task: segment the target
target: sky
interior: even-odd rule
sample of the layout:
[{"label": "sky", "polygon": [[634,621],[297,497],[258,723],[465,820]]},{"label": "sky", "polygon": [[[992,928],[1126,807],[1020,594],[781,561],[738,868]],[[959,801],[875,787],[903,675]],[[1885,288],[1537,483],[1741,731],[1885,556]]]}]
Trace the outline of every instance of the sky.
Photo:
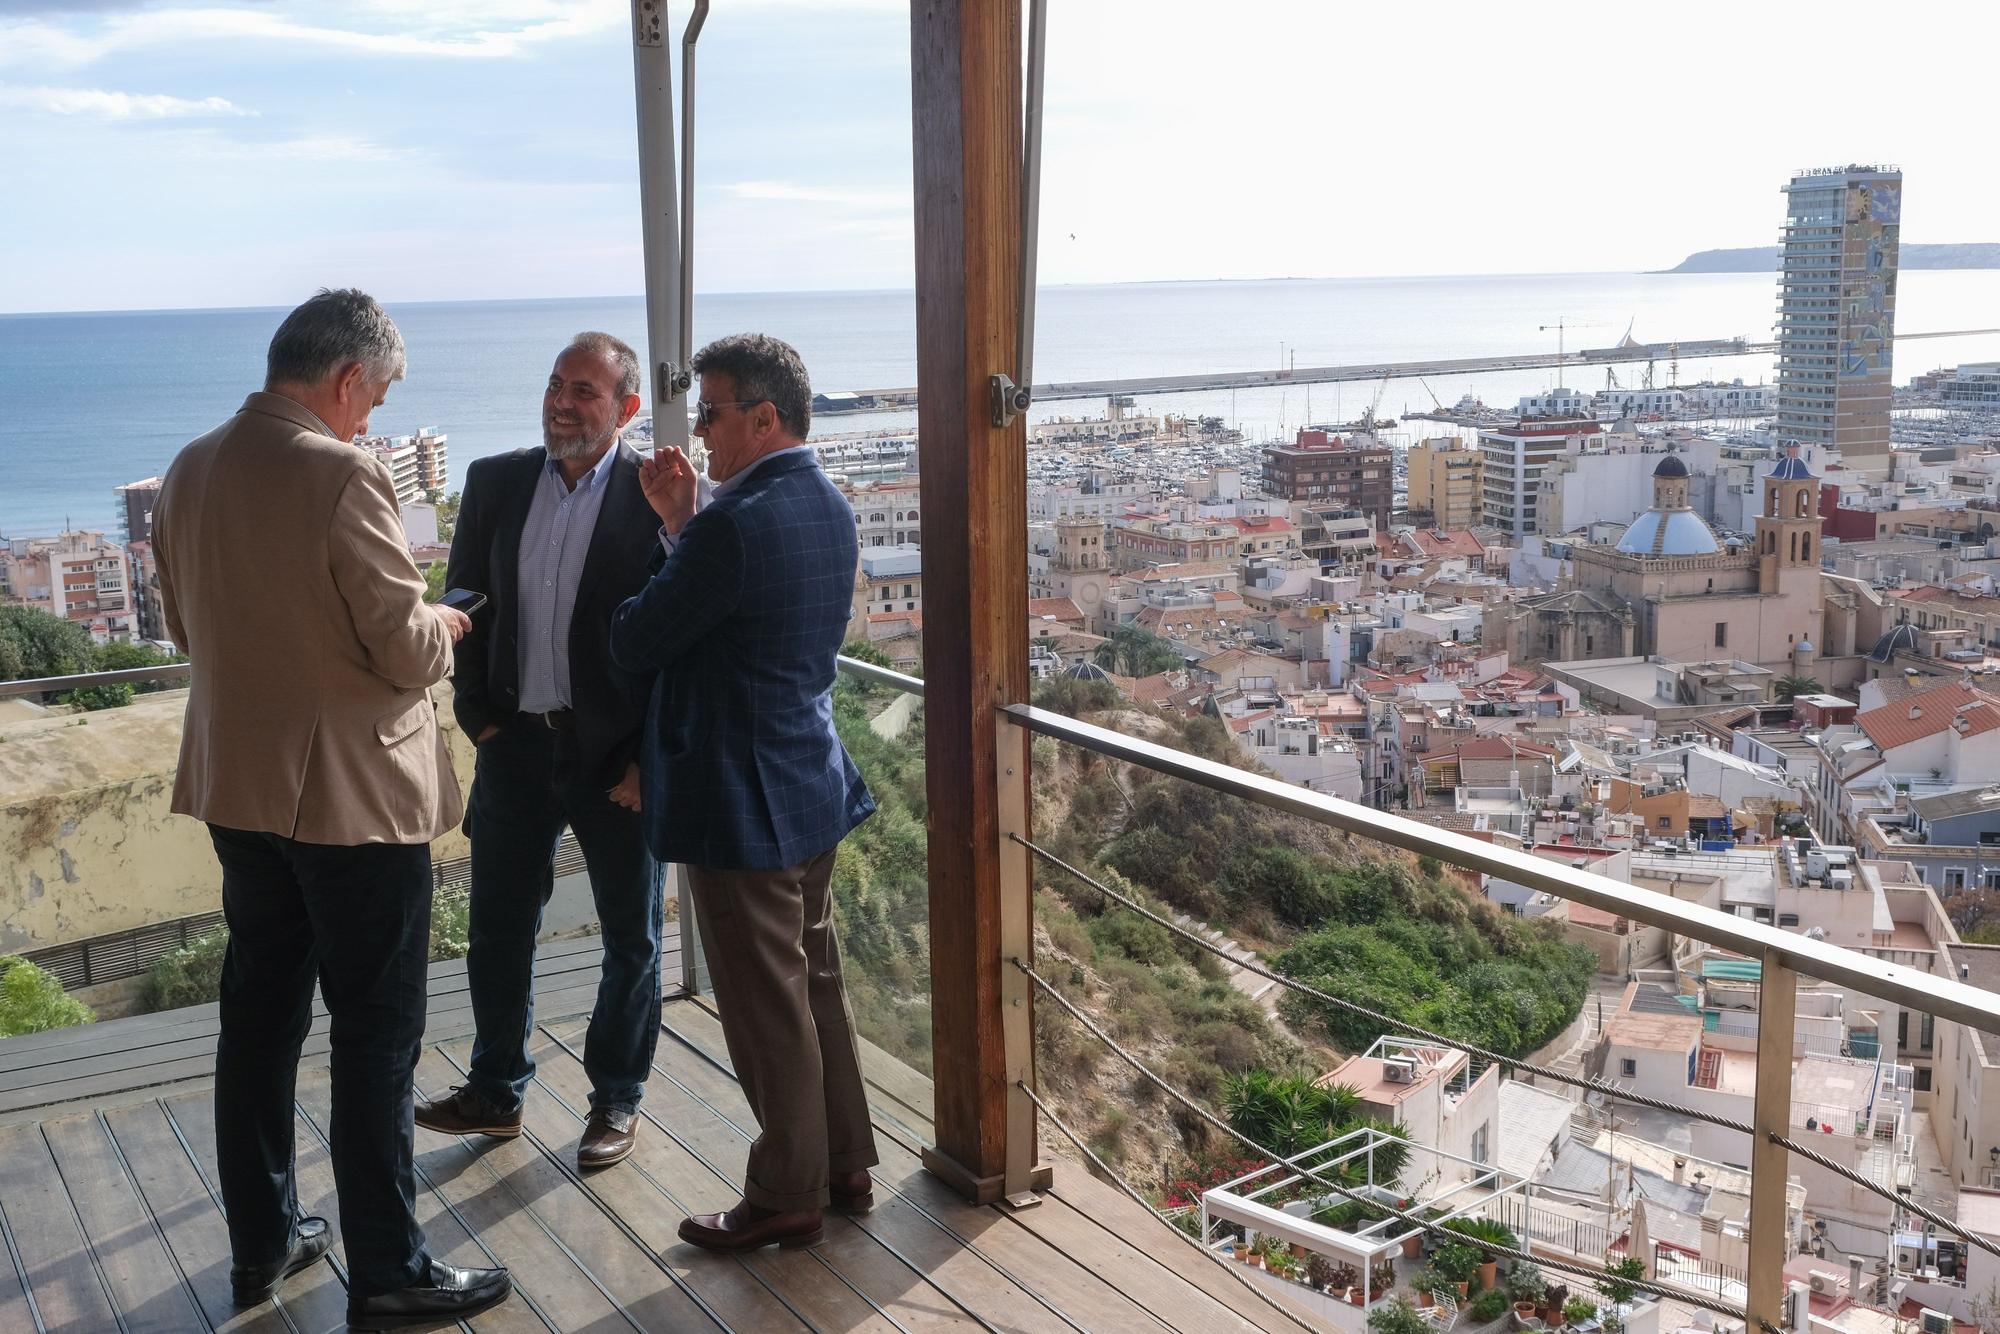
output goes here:
[{"label": "sky", "polygon": [[[1774,243],[1785,177],[1800,167],[1891,160],[1906,170],[1906,241],[2000,241],[2000,174],[1988,170],[1990,43],[1949,40],[1965,9],[1908,2],[1883,24],[1878,6],[1461,4],[1343,6],[1320,0],[1051,0],[1039,279],[1045,284],[1240,278],[1620,271],[1670,267],[1693,249]],[[629,0],[0,0],[0,312],[287,305],[319,285],[360,285],[391,301],[615,295],[641,290]],[[908,6],[895,0],[716,0],[700,45],[696,210],[697,291],[908,288],[913,277]]]}]

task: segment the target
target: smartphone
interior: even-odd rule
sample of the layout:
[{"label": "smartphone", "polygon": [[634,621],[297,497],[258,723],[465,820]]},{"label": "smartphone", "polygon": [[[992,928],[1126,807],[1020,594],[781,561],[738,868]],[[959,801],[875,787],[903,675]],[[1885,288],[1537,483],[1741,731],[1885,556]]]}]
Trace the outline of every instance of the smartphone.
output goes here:
[{"label": "smartphone", "polygon": [[453,589],[445,592],[439,600],[439,604],[459,611],[470,616],[486,604],[487,598],[485,594],[471,590]]}]

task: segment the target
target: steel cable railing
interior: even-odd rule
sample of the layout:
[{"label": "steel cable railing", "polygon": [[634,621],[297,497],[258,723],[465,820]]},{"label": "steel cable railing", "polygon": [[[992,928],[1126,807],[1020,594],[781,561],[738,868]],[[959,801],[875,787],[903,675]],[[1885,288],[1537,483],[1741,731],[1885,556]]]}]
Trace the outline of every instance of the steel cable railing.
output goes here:
[{"label": "steel cable railing", "polygon": [[1675,1115],[1704,1122],[1748,1136],[1755,1135],[1750,1125],[1698,1109],[1618,1089],[1616,1085],[1518,1059],[1444,1035],[1328,993],[1248,960],[1228,953],[1199,935],[1155,912],[1030,841],[1010,834],[1015,842],[1114,901],[1218,957],[1232,967],[1252,972],[1288,989],[1398,1031],[1465,1052],[1481,1060]]},{"label": "steel cable railing", "polygon": [[[1274,1163],[1282,1163],[1300,1178],[1352,1202],[1365,1205],[1439,1240],[1462,1243],[1466,1238],[1443,1223],[1434,1222],[1333,1181],[1245,1135],[1162,1078],[1120,1044],[1053,985],[1016,956],[1008,961],[1126,1064],[1161,1091],[1213,1128]],[[1735,1320],[1751,1321],[1746,1310],[1679,1288],[1611,1273],[1608,1269],[1538,1255],[1481,1238],[1476,1245],[1493,1256],[1534,1264],[1595,1283],[1611,1281],[1629,1285],[1634,1291],[1706,1309]],[[1764,1334],[1781,1334],[1775,1327],[1760,1321]]]},{"label": "steel cable railing", "polygon": [[[1637,1105],[1700,1121],[1753,1137],[1756,1132],[1749,1125],[1697,1109],[1625,1090],[1607,1082],[1571,1074],[1501,1054],[1415,1025],[1318,989],[1226,951],[1028,840],[1012,834],[1008,836],[1040,858],[1129,910],[1153,922],[1237,968],[1254,973],[1292,991],[1394,1029],[1465,1052],[1488,1061]],[[1810,1161],[2000,1259],[2000,1246],[1960,1226],[1955,1221],[1786,1136],[1771,1133],[1768,1141]]]},{"label": "steel cable railing", "polygon": [[1112,1168],[1025,1082],[1017,1081],[1015,1085],[1090,1163],[1099,1175],[1157,1218],[1185,1242],[1213,1262],[1217,1263],[1247,1290],[1301,1328],[1312,1330],[1316,1327],[1263,1290],[1177,1225],[1167,1216],[1145,1199],[1143,1195]]}]

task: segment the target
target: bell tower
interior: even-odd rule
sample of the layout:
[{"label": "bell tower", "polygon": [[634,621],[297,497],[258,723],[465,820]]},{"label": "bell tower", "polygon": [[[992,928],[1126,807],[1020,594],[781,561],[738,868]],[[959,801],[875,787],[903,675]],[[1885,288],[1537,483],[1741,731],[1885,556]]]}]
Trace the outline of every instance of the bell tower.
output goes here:
[{"label": "bell tower", "polygon": [[1763,481],[1763,501],[1756,525],[1760,593],[1778,593],[1782,575],[1789,571],[1818,569],[1821,519],[1818,513],[1819,478],[1813,476],[1793,445]]}]

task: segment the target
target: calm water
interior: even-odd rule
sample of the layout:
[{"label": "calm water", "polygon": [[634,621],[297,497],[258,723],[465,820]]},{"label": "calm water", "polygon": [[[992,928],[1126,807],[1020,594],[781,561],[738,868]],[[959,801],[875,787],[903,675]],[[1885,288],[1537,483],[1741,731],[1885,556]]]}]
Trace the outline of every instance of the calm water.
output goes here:
[{"label": "calm water", "polygon": [[[1588,275],[1150,284],[1046,289],[1040,296],[1036,380],[1048,381],[1276,367],[1282,354],[1302,366],[1553,350],[1556,336],[1535,326],[1566,321],[1570,350],[1615,343],[1631,322],[1640,341],[1770,335],[1776,292],[1773,275]],[[244,310],[0,316],[0,534],[33,535],[73,526],[114,527],[112,487],[162,471],[182,444],[224,419],[261,380],[263,349],[282,311]],[[401,434],[423,424],[448,432],[454,479],[472,458],[539,442],[539,391],[555,353],[573,332],[602,327],[636,342],[643,338],[642,304],[637,298],[393,305],[409,348],[410,374],[373,418],[373,430]],[[756,328],[798,345],[820,390],[898,387],[915,383],[914,308],[910,292],[710,296],[696,302],[697,339]],[[1375,387],[1355,384],[1144,398],[1142,410],[1231,416],[1252,438],[1273,438],[1306,421],[1354,418],[1369,402]],[[1903,273],[1897,323],[1905,332],[2000,326],[2000,271]],[[2000,336],[1902,343],[1897,378],[1941,364],[2000,359]],[[1549,386],[1548,372],[1433,380],[1427,388],[1448,404],[1469,390],[1497,407]],[[1681,378],[1772,378],[1768,356],[1682,363]],[[1383,414],[1429,406],[1429,393],[1416,381],[1395,381],[1384,393]],[[908,416],[825,419],[821,431],[907,424]],[[1037,409],[1037,417],[1100,413],[1102,404],[1064,403]],[[1600,369],[1571,372],[1575,388],[1601,387]]]}]

